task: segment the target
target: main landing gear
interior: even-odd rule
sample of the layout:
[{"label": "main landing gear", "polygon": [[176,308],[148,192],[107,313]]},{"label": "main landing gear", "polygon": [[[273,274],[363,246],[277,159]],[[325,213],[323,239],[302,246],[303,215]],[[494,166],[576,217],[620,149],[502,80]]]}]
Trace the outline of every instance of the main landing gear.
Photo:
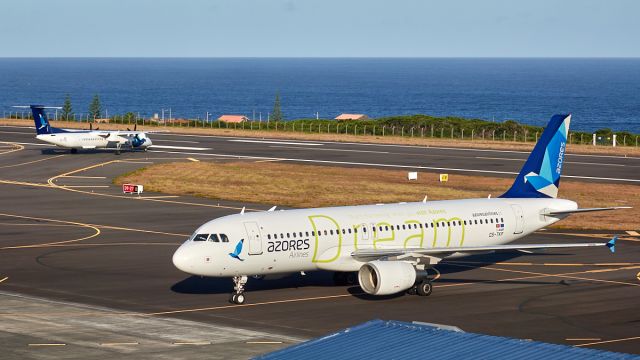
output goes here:
[{"label": "main landing gear", "polygon": [[431,280],[427,278],[426,278],[419,282],[418,282],[413,286],[406,291],[410,295],[429,296],[432,292],[433,288]]},{"label": "main landing gear", "polygon": [[239,305],[244,304],[245,300],[244,291],[244,286],[247,284],[248,277],[244,275],[242,276],[233,276],[234,288],[234,293],[232,293],[230,298],[230,302]]},{"label": "main landing gear", "polygon": [[70,151],[71,154],[76,154],[78,153],[78,149],[76,148],[71,148]]}]

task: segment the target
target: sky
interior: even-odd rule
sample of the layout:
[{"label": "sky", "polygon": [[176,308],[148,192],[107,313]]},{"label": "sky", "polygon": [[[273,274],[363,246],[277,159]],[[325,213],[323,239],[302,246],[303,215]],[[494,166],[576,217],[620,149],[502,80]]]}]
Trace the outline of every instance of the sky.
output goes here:
[{"label": "sky", "polygon": [[0,4],[0,57],[640,57],[640,1],[633,0],[305,0],[3,0]]}]

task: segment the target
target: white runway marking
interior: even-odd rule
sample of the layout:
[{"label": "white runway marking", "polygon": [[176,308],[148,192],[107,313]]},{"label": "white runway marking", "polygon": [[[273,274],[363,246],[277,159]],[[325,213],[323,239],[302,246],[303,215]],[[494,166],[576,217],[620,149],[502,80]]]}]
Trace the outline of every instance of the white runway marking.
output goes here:
[{"label": "white runway marking", "polygon": [[197,144],[201,143],[197,141],[177,140],[173,140],[158,139],[156,139],[158,140],[153,140],[155,143],[156,141],[163,142],[168,142],[185,143],[190,143]]},{"label": "white runway marking", "polygon": [[[356,162],[321,160],[286,158],[235,155],[204,153],[192,153],[165,151],[159,151],[149,150],[153,152],[175,154],[208,156],[217,157],[245,159],[263,160],[286,161],[325,164],[352,165],[360,166],[381,167],[409,169],[439,170],[465,172],[476,173],[482,173],[508,175],[517,175],[517,172],[500,171],[473,169],[437,167],[405,165],[385,164],[374,163]],[[595,180],[604,180],[626,182],[640,183],[640,179],[633,179],[598,177],[570,175],[563,175],[564,178],[569,178]]]},{"label": "white runway marking", "polygon": [[274,148],[278,148],[299,149],[305,149],[317,151],[329,151],[346,152],[369,153],[386,154],[390,154],[390,152],[383,151],[365,150],[342,149],[330,148],[306,148],[298,146],[282,146],[272,145],[268,147]]},{"label": "white runway marking", "polygon": [[183,150],[202,151],[211,150],[211,148],[193,147],[170,146],[168,145],[151,145],[150,149],[151,148],[171,149],[179,150]]},{"label": "white runway marking", "polygon": [[[626,167],[630,165],[618,164],[599,163],[589,162],[581,162],[571,161],[566,161],[565,163],[575,164],[588,165],[605,166]],[[496,160],[517,161],[523,162],[527,159],[508,158],[492,157],[486,157],[476,156],[475,158],[479,159]]]},{"label": "white runway marking", "polygon": [[254,143],[272,144],[285,145],[294,145],[315,146],[322,146],[325,144],[318,143],[296,142],[285,142],[281,141],[263,140],[255,140],[235,139],[231,139],[227,141],[233,142]]}]

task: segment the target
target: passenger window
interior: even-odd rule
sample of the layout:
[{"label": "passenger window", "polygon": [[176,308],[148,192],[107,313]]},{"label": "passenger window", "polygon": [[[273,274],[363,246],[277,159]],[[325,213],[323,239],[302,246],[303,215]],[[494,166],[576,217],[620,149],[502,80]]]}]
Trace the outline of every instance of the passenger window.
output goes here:
[{"label": "passenger window", "polygon": [[197,234],[193,239],[193,241],[206,241],[209,236],[209,234]]},{"label": "passenger window", "polygon": [[221,242],[228,243],[229,241],[229,240],[226,234],[219,234]]},{"label": "passenger window", "polygon": [[306,237],[309,237],[309,232],[307,231],[306,233],[305,231]]},{"label": "passenger window", "polygon": [[353,233],[352,232],[351,228],[349,228],[348,231],[349,234]]},{"label": "passenger window", "polygon": [[271,235],[269,234],[268,233],[267,237],[270,241],[271,238]]},{"label": "passenger window", "polygon": [[282,239],[284,239],[284,235],[282,232],[280,235],[281,240]]},{"label": "passenger window", "polygon": [[478,224],[478,220],[476,220],[478,219],[474,220],[476,225]]},{"label": "passenger window", "polygon": [[217,234],[211,234],[210,238],[209,239],[210,241],[215,242],[220,242],[219,238]]},{"label": "passenger window", "polygon": [[331,230],[329,231],[330,235],[333,235],[333,230]]},{"label": "passenger window", "polygon": [[357,235],[358,230],[357,232],[357,228],[355,228],[353,229],[354,233],[356,233]]},{"label": "passenger window", "polygon": [[490,222],[493,223],[493,218],[492,219],[491,217]]},{"label": "passenger window", "polygon": [[365,227],[363,227],[363,232],[365,232],[366,234],[367,228]]},{"label": "passenger window", "polygon": [[503,218],[500,218],[500,221],[503,222],[504,222]]},{"label": "passenger window", "polygon": [[328,231],[326,230],[324,230],[324,235],[327,235],[328,233]]}]

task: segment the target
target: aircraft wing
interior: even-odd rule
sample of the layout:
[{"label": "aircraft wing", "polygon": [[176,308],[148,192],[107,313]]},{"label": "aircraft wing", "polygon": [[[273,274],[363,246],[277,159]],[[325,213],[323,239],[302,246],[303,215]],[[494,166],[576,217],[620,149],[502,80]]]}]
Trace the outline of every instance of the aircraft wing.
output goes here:
[{"label": "aircraft wing", "polygon": [[625,206],[617,206],[619,207],[615,207],[593,208],[586,208],[570,210],[554,211],[550,211],[543,214],[544,215],[549,216],[560,215],[576,213],[590,212],[601,211],[615,210],[622,209],[630,209],[633,207]]},{"label": "aircraft wing", "polygon": [[418,255],[442,257],[458,252],[463,253],[469,253],[508,250],[533,250],[538,249],[561,248],[598,247],[605,246],[609,248],[611,252],[615,252],[615,247],[617,236],[605,243],[576,243],[554,244],[515,244],[469,247],[459,247],[413,248],[394,248],[372,249],[363,249],[352,252],[351,256],[357,259],[364,260],[373,258],[390,257],[408,255]]}]

